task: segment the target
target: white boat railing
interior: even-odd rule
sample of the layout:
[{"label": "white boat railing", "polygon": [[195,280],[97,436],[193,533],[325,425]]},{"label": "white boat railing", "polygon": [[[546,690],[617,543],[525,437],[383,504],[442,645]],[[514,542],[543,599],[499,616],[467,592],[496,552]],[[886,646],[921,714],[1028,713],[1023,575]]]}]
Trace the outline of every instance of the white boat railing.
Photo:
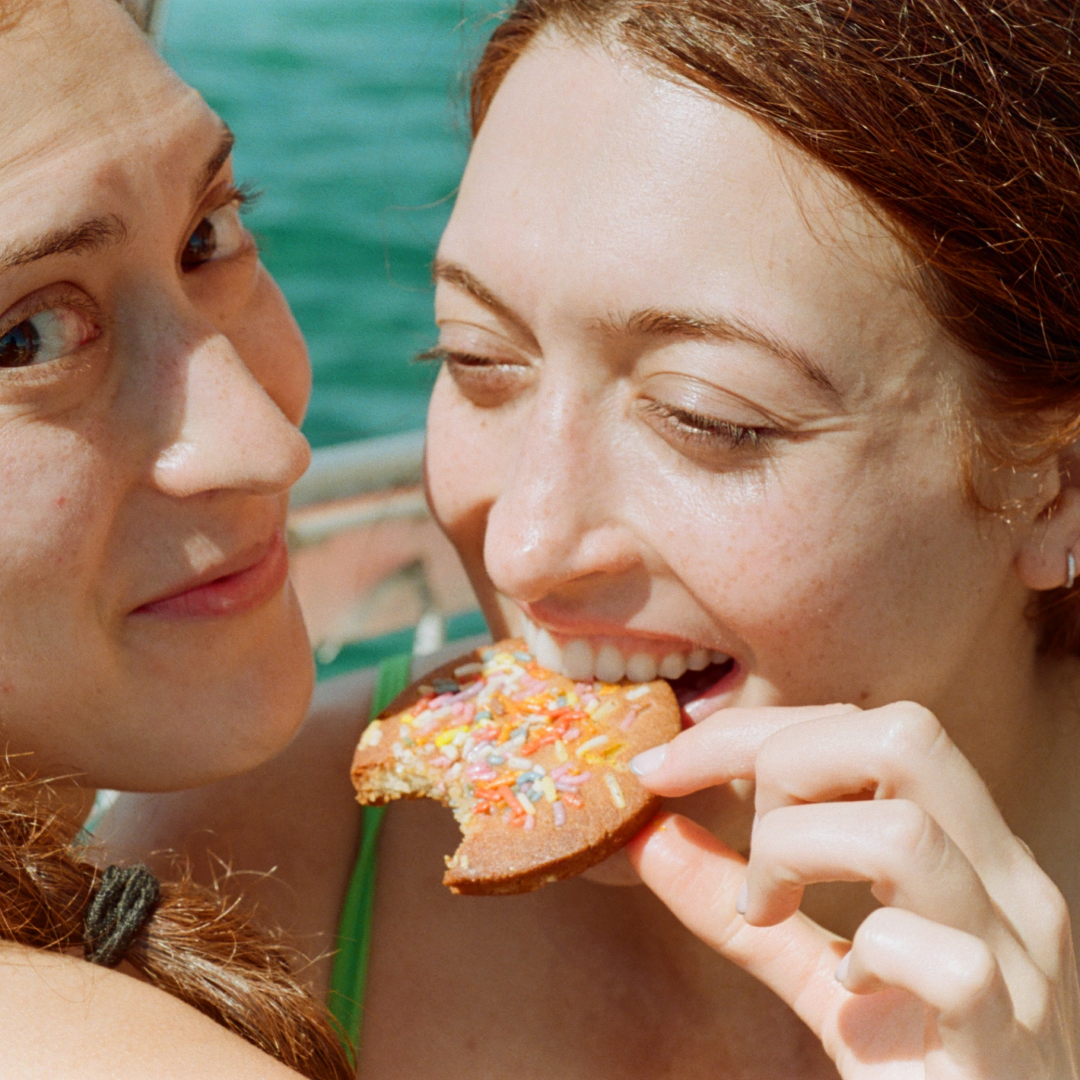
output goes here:
[{"label": "white boat railing", "polygon": [[313,450],[311,465],[292,490],[290,505],[295,508],[418,483],[422,481],[424,434],[422,430],[351,442]]},{"label": "white boat railing", "polygon": [[420,654],[436,650],[442,643],[446,616],[476,608],[476,601],[455,553],[430,516],[422,485],[424,432],[418,431],[316,449],[309,469],[292,490],[287,536],[292,554],[293,578],[317,656],[325,663],[333,659],[344,645],[408,627],[416,627],[414,651]]}]

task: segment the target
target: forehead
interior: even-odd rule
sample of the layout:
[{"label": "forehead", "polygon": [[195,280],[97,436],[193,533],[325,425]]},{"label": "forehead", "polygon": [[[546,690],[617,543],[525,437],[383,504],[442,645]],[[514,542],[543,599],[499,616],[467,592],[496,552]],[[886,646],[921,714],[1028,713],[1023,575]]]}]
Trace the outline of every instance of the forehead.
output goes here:
[{"label": "forehead", "polygon": [[651,74],[632,57],[597,46],[583,46],[556,35],[542,40],[516,63],[497,93],[474,147],[441,254],[466,265],[536,320],[563,318],[591,320],[616,312],[652,308],[736,314],[777,328],[824,353],[850,352],[852,359],[902,334],[919,351],[938,331],[911,288],[903,250],[849,188],[741,111],[693,87]]},{"label": "forehead", "polygon": [[0,82],[0,217],[49,203],[63,205],[86,198],[89,187],[115,185],[151,163],[167,168],[184,168],[185,147],[197,157],[218,136],[220,126],[201,98],[171,71],[115,0],[35,0],[15,27],[0,35],[0,68],[6,75]]}]

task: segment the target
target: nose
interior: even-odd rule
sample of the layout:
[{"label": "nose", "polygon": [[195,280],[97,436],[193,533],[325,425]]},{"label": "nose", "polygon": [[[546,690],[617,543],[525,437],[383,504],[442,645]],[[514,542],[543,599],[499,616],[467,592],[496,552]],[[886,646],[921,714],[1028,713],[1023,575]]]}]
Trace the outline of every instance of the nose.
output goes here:
[{"label": "nose", "polygon": [[500,592],[521,602],[535,602],[583,583],[584,579],[624,574],[641,566],[642,556],[636,536],[619,515],[619,491],[611,482],[615,446],[608,445],[607,428],[586,401],[568,389],[568,393],[539,394],[533,403],[527,425],[518,432],[513,460],[502,473],[503,481],[489,513],[484,543],[485,563],[489,577]]},{"label": "nose", "polygon": [[311,455],[307,441],[244,363],[225,335],[208,328],[173,361],[166,395],[174,407],[163,410],[165,437],[160,439],[152,470],[154,486],[164,493],[181,498],[214,491],[229,490],[261,495],[285,493],[307,469]]}]

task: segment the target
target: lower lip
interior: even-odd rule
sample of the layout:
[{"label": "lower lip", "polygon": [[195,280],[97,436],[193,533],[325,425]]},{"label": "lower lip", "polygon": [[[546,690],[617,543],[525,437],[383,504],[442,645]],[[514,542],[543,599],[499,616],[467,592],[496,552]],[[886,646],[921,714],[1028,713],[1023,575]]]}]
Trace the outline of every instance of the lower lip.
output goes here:
[{"label": "lower lip", "polygon": [[137,609],[133,614],[172,618],[210,618],[241,614],[259,608],[281,591],[288,577],[288,553],[283,537],[279,531],[268,551],[257,563],[245,569],[167,598],[149,603]]},{"label": "lower lip", "polygon": [[726,706],[731,695],[745,680],[745,670],[737,663],[732,663],[728,671],[713,684],[700,692],[686,697],[679,695],[684,727],[692,726],[718,710]]}]

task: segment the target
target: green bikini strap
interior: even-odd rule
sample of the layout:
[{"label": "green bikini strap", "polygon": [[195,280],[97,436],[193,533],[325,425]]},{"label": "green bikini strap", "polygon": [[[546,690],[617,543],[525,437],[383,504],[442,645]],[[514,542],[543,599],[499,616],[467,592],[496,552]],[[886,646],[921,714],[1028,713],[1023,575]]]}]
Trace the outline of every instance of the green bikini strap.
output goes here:
[{"label": "green bikini strap", "polygon": [[[345,897],[339,921],[336,948],[328,997],[328,1009],[339,1025],[347,1046],[359,1044],[374,907],[377,840],[385,807],[363,807],[362,826],[358,854]],[[376,688],[370,715],[373,720],[410,682],[411,655],[403,654],[388,658],[379,664]]]}]

